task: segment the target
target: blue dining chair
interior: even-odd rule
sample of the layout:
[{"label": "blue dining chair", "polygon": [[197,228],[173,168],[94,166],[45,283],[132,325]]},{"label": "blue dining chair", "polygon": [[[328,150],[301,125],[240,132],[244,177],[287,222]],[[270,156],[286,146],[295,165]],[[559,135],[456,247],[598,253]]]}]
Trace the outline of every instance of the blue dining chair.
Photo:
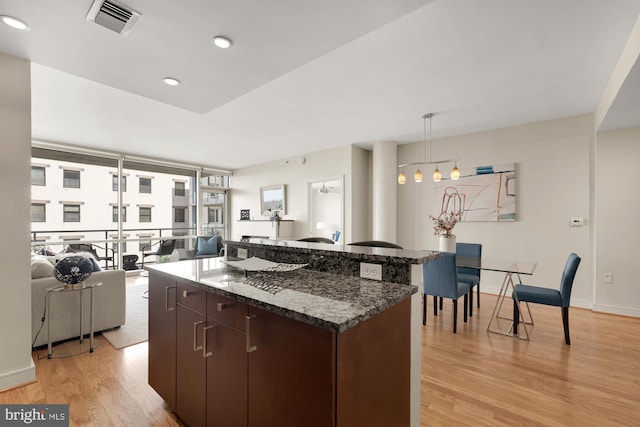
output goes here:
[{"label": "blue dining chair", "polygon": [[515,296],[517,296],[519,302],[535,303],[561,307],[565,339],[566,344],[570,346],[569,319],[569,305],[573,282],[581,259],[577,254],[571,253],[568,258],[563,271],[559,290],[529,285],[520,284],[515,286],[514,309],[514,334],[518,334],[519,312],[518,304],[515,301]]},{"label": "blue dining chair", "polygon": [[[458,279],[460,281],[469,284],[471,289],[469,296],[469,316],[473,317],[473,290],[474,286],[477,286],[477,307],[480,308],[480,269],[465,267],[457,267]],[[482,254],[482,244],[472,243],[456,243],[456,254],[459,256],[464,256],[481,258]]]},{"label": "blue dining chair", "polygon": [[426,296],[431,294],[434,298],[434,316],[438,313],[437,301],[438,297],[445,298],[449,298],[453,300],[453,332],[457,333],[457,318],[458,306],[457,301],[460,296],[464,296],[464,322],[467,322],[467,297],[470,291],[470,286],[466,283],[460,282],[457,277],[455,255],[454,253],[446,253],[442,252],[440,257],[432,261],[423,264],[423,325],[426,325]]}]

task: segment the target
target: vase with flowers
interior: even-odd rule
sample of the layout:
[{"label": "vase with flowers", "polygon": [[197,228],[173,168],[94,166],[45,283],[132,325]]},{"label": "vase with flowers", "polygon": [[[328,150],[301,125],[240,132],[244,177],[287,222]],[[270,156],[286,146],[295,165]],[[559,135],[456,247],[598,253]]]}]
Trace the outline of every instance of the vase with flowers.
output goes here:
[{"label": "vase with flowers", "polygon": [[429,214],[429,218],[434,222],[434,235],[439,236],[439,251],[444,252],[456,252],[456,236],[451,232],[457,223],[461,220],[461,216],[459,212],[450,211],[452,212],[442,212],[437,218]]}]

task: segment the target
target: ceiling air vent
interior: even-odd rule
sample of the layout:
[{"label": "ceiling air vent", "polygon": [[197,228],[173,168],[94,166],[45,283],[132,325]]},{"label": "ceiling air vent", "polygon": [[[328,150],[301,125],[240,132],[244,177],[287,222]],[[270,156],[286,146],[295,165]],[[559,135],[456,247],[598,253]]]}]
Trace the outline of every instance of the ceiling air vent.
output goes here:
[{"label": "ceiling air vent", "polygon": [[141,15],[141,14],[125,6],[110,0],[95,0],[86,16],[86,20],[91,21],[123,36],[127,36]]}]

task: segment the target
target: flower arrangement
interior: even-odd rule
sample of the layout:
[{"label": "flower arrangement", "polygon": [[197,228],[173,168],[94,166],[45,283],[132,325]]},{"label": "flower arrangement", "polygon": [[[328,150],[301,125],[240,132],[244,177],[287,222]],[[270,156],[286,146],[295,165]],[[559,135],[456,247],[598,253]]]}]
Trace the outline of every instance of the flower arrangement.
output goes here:
[{"label": "flower arrangement", "polygon": [[434,222],[434,235],[440,236],[451,237],[456,237],[451,233],[454,227],[461,219],[460,213],[451,211],[452,212],[442,212],[437,218],[429,214],[429,218]]}]

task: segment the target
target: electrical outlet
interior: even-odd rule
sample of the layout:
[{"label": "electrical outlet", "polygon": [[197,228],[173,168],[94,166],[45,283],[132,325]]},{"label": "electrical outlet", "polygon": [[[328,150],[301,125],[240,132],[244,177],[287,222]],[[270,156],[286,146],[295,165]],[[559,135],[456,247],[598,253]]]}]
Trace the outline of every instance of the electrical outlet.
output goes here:
[{"label": "electrical outlet", "polygon": [[613,282],[613,273],[604,273],[604,283],[608,284],[612,284]]},{"label": "electrical outlet", "polygon": [[360,262],[360,277],[368,279],[378,280],[382,280],[382,265]]},{"label": "electrical outlet", "polygon": [[248,250],[245,248],[238,248],[237,253],[238,258],[241,259],[247,259],[248,255]]}]

